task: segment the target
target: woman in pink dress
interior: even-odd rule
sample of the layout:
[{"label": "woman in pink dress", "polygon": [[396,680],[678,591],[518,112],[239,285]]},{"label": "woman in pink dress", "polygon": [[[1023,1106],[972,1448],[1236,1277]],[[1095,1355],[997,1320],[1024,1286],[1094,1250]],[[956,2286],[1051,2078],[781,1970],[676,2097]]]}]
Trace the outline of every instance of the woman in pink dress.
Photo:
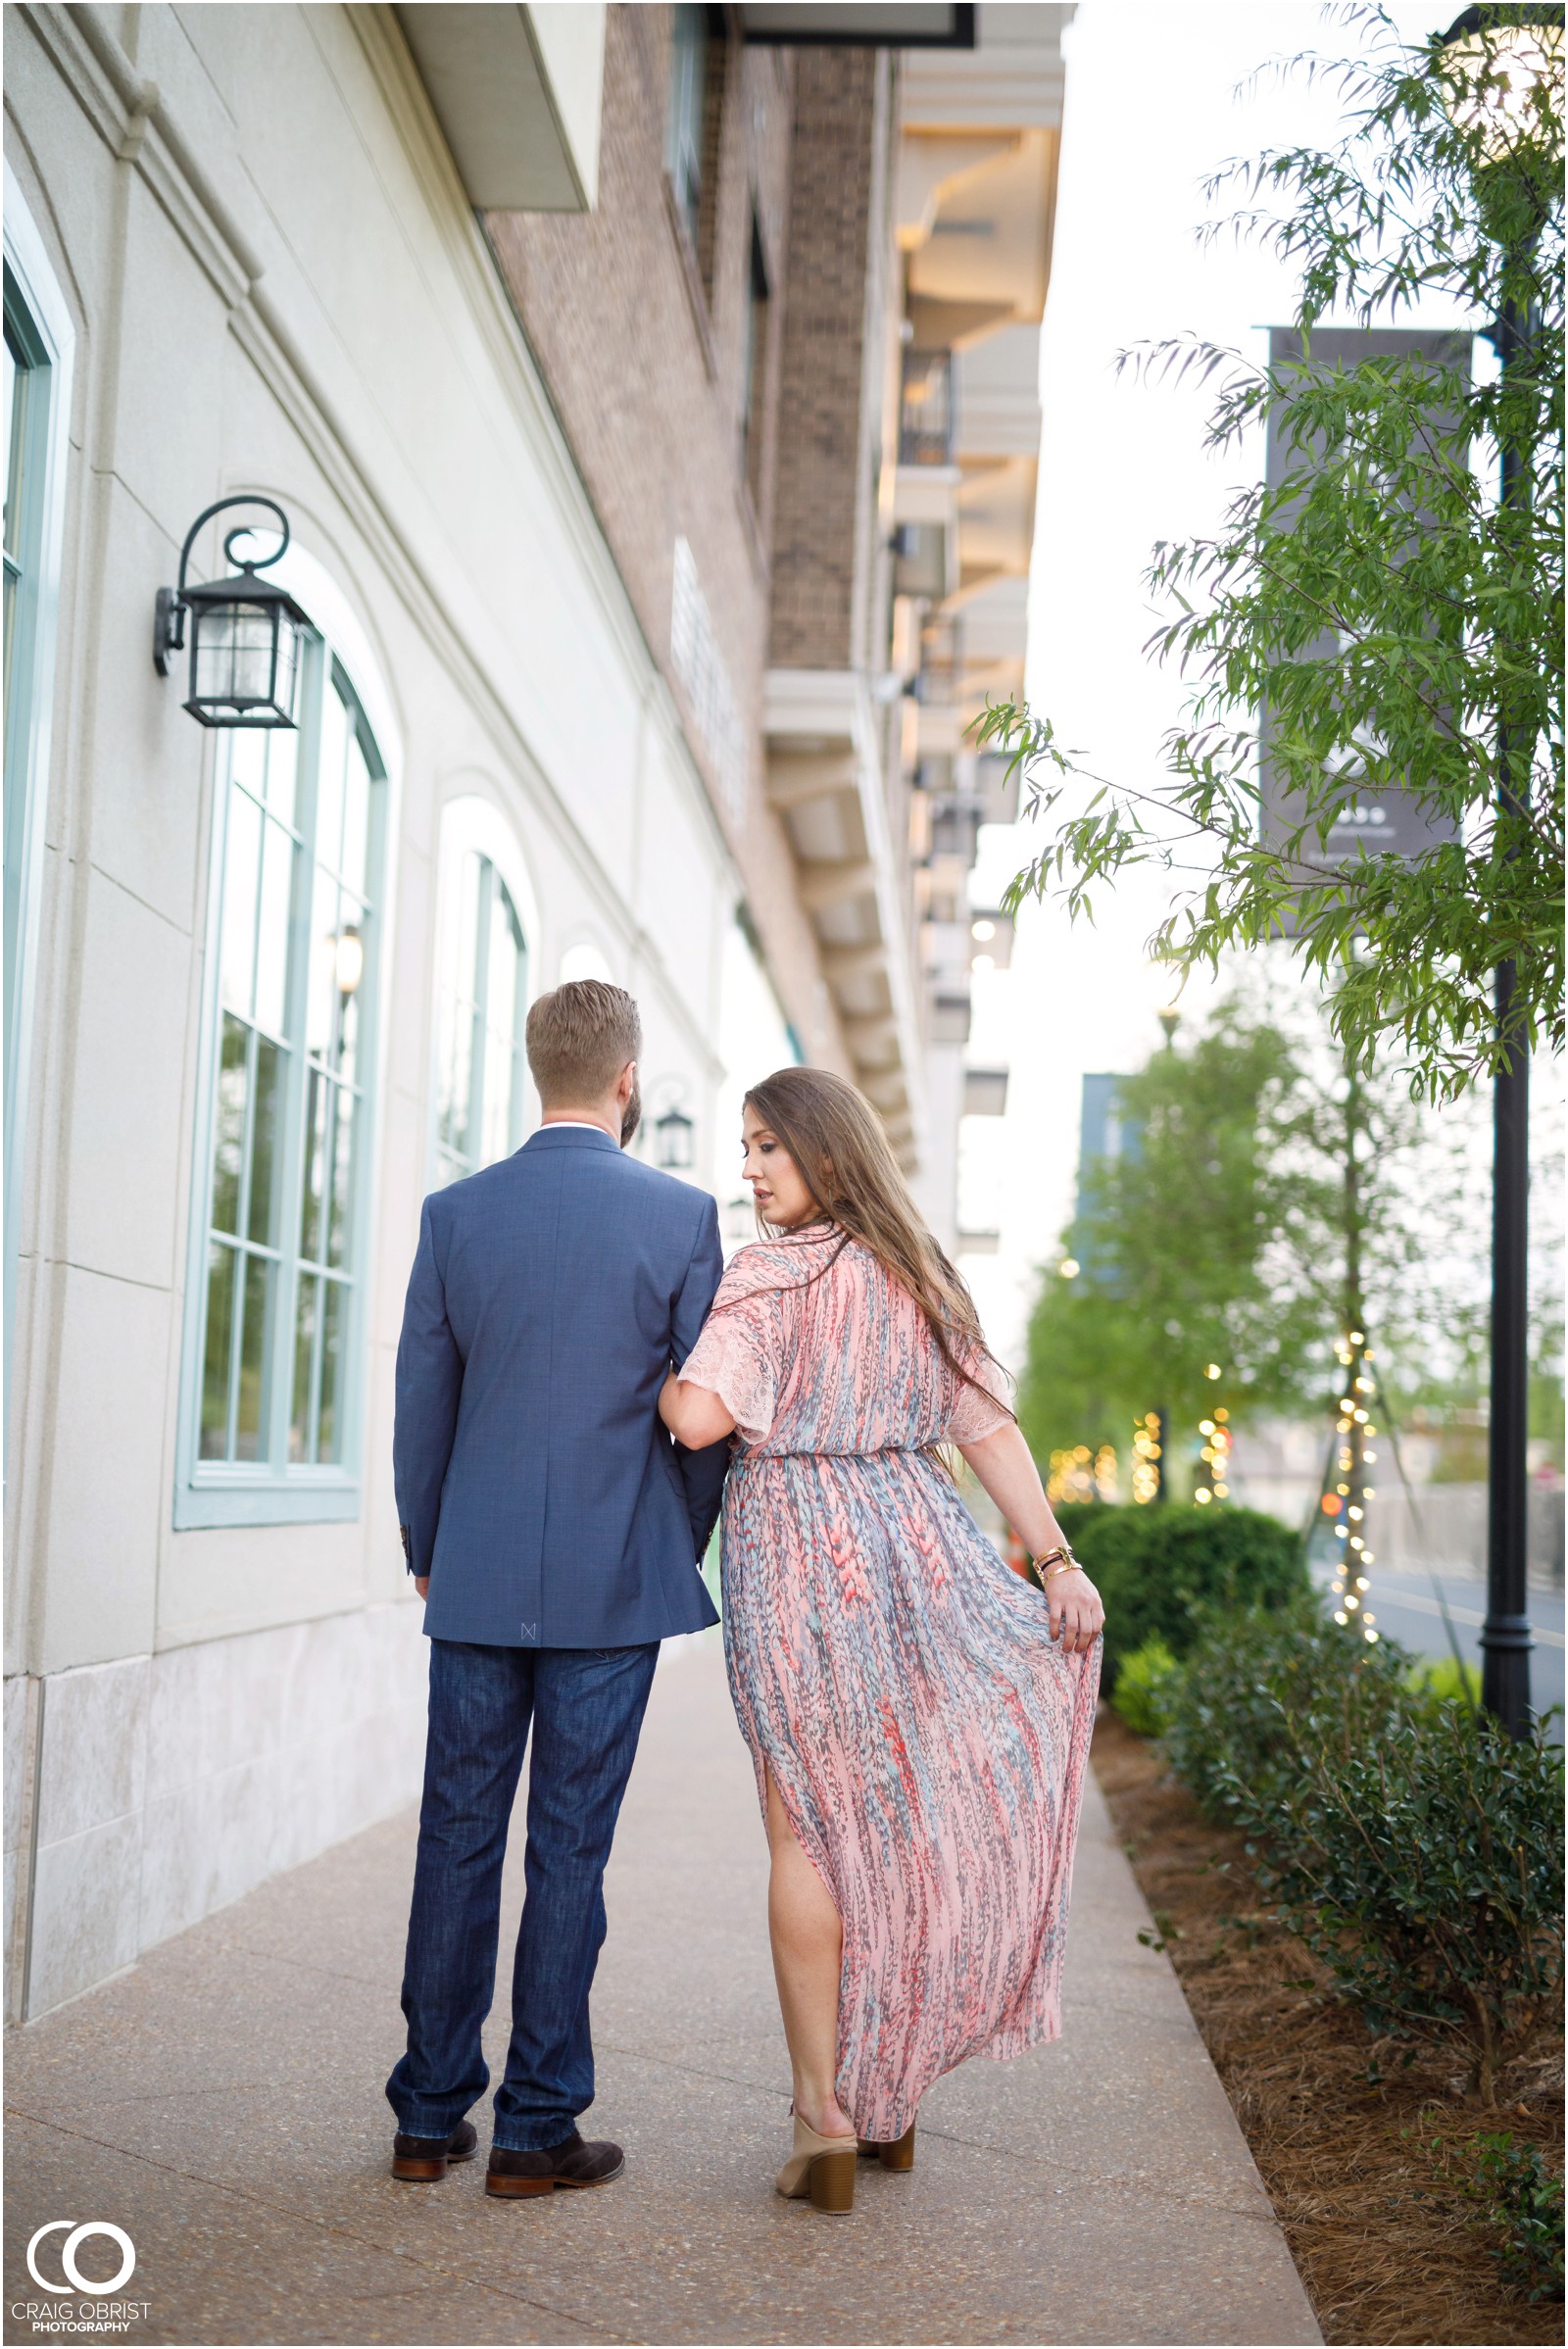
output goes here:
[{"label": "woman in pink dress", "polygon": [[[916,2106],[930,2081],[973,2054],[1006,2058],[1055,2034],[1071,1868],[1098,1681],[1102,1607],[1058,1531],[963,1283],[923,1227],[876,1114],[852,1086],[820,1069],[786,1068],[751,1091],[744,1110],[745,1170],[767,1239],[734,1257],[698,1345],[660,1399],[666,1426],[691,1446],[737,1437],[723,1512],[724,1633],[732,1694],[755,1764],[771,1855],[768,1925],[793,2075],[795,2142],[777,2190],[834,2211],[852,2207],[857,2144],[896,2170],[911,2166]],[[1011,1573],[969,1516],[938,1452],[954,1444],[1036,1558],[1044,1590]]]}]

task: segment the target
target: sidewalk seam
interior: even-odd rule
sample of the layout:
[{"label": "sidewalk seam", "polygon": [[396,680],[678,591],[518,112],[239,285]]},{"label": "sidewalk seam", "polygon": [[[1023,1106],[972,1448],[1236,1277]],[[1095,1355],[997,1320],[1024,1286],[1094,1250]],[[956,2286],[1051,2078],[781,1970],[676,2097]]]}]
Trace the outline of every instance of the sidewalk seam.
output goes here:
[{"label": "sidewalk seam", "polygon": [[[132,2152],[59,2122],[40,2122],[36,2115],[7,2104],[4,2110],[61,2136],[96,2146],[116,2158],[185,2180],[209,2192],[226,2195],[268,2211],[288,2223],[313,2227],[321,2237],[349,2241],[374,2254],[406,2263],[419,2275],[429,2275],[436,2283],[462,2283],[514,2300],[539,2313],[601,2334],[606,2340],[632,2345],[634,2337],[577,2317],[567,2310],[541,2302],[463,2269],[429,2266],[416,2254],[382,2242],[340,2224],[314,2219],[294,2205],[280,2205],[241,2184],[191,2172],[140,2152]],[[345,2297],[370,2299],[398,2296],[395,2292]]]}]

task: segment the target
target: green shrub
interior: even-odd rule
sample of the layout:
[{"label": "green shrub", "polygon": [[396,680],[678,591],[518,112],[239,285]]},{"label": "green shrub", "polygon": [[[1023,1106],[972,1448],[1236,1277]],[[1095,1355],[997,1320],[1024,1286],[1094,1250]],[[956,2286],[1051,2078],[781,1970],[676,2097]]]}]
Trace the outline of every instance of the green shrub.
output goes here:
[{"label": "green shrub", "polygon": [[1388,1738],[1397,1722],[1421,1709],[1421,1700],[1408,1685],[1409,1657],[1389,1640],[1371,1644],[1327,1623],[1318,1601],[1308,1593],[1276,1610],[1208,1616],[1180,1679],[1166,1693],[1165,1747],[1174,1770],[1209,1813],[1252,1835],[1283,1833],[1303,1777],[1303,1745],[1345,1759]]},{"label": "green shrub", "polygon": [[1129,1728],[1142,1737],[1159,1737],[1166,1722],[1166,1691],[1181,1668],[1165,1641],[1155,1637],[1123,1660],[1116,1678],[1112,1703]]},{"label": "green shrub", "polygon": [[1564,2299],[1564,2184],[1548,2167],[1540,2144],[1519,2144],[1511,2132],[1478,2133],[1467,2149],[1475,2156],[1464,2191],[1480,2206],[1477,2217],[1491,2238],[1490,2247],[1498,2262],[1505,2286],[1525,2293],[1532,2302]]},{"label": "green shrub", "polygon": [[1055,1512],[1064,1534],[1100,1590],[1106,1609],[1103,1667],[1107,1687],[1113,1688],[1121,1662],[1153,1639],[1161,1639],[1178,1659],[1193,1645],[1205,1610],[1277,1605],[1310,1588],[1298,1534],[1264,1513],[1227,1506],[1203,1508],[1166,1503],[1140,1505],[1065,1504]]},{"label": "green shrub", "polygon": [[1510,2131],[1478,2135],[1472,2142],[1477,2157],[1467,2191],[1482,2207],[1482,2222],[1494,2239],[1492,2246],[1507,2286],[1526,2293],[1531,2302],[1564,2299],[1564,2183],[1551,2171],[1539,2144],[1518,2144]]},{"label": "green shrub", "polygon": [[1413,2035],[1455,2047],[1469,2061],[1472,2089],[1492,2104],[1499,2066],[1525,2050],[1552,2010],[1562,1984],[1562,1752],[1543,1736],[1516,1745],[1464,1704],[1444,1701],[1410,1679],[1410,1659],[1387,1641],[1374,1646],[1333,1626],[1312,1602],[1273,1614],[1211,1620],[1167,1695],[1166,1750],[1175,1769],[1207,1808],[1250,1833],[1261,1886],[1376,2035]]},{"label": "green shrub", "polygon": [[1560,2001],[1563,1974],[1563,1754],[1542,1735],[1515,1744],[1490,1719],[1453,1704],[1440,1704],[1404,1725],[1387,1745],[1346,1757],[1307,1743],[1300,1798],[1293,1807],[1276,1862],[1259,1880],[1280,1901],[1287,1924],[1327,1965],[1341,1992],[1359,2007],[1376,2035],[1417,2035],[1458,2046],[1470,2060],[1469,2089],[1491,2106],[1500,2067],[1526,2050]]}]

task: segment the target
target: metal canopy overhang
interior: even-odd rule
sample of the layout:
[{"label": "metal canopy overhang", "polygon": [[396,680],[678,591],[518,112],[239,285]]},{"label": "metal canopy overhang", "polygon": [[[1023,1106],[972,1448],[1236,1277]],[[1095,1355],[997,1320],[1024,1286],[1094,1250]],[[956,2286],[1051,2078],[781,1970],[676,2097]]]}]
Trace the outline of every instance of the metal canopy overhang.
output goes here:
[{"label": "metal canopy overhang", "polygon": [[973,5],[903,4],[903,0],[863,0],[861,5],[815,5],[812,0],[780,0],[774,5],[740,5],[736,11],[746,42],[758,44],[974,50],[976,35],[976,10]]}]

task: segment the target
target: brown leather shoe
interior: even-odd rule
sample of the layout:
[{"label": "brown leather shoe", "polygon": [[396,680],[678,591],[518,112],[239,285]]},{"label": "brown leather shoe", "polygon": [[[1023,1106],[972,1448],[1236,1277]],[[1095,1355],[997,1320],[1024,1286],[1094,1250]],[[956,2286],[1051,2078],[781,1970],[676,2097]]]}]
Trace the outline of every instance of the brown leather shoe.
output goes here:
[{"label": "brown leather shoe", "polygon": [[450,2164],[466,2162],[473,2157],[477,2144],[477,2132],[472,2123],[464,2120],[447,2137],[427,2137],[399,2132],[395,2135],[391,2175],[402,2181],[433,2181],[444,2177]]},{"label": "brown leather shoe", "polygon": [[570,2137],[555,2147],[539,2150],[514,2150],[492,2146],[484,2190],[489,2194],[505,2198],[519,2198],[551,2193],[556,2187],[582,2188],[605,2184],[619,2177],[625,2166],[621,2147],[606,2141],[585,2141],[575,2129]]}]

